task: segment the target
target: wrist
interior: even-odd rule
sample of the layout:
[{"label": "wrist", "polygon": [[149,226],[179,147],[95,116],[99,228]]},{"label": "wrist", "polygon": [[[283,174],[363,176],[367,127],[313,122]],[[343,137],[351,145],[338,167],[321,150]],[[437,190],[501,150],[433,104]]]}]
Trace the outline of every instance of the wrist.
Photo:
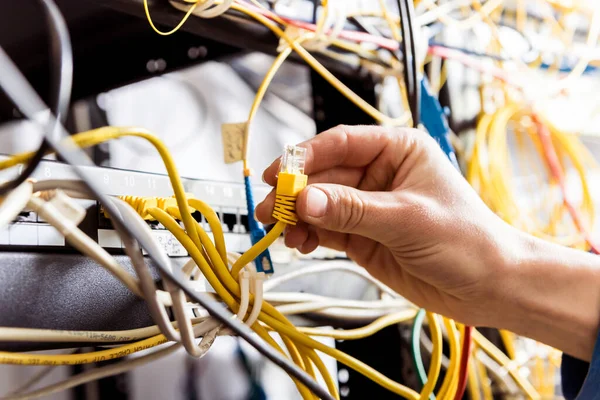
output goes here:
[{"label": "wrist", "polygon": [[494,327],[511,330],[516,333],[539,341],[559,349],[575,357],[585,360],[590,359],[596,340],[600,323],[600,261],[598,257],[585,252],[571,249],[539,239],[515,230],[511,243],[506,249],[499,272],[496,296],[498,306],[493,323]]}]

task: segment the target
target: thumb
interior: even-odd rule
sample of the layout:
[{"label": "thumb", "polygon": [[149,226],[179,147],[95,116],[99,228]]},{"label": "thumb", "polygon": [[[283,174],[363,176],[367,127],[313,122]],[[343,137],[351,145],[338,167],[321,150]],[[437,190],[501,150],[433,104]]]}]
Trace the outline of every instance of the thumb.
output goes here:
[{"label": "thumb", "polygon": [[331,231],[356,234],[380,241],[384,240],[385,236],[389,236],[389,230],[399,211],[398,200],[393,192],[375,192],[363,191],[343,185],[327,184],[314,184],[304,189],[298,197],[296,207],[299,218],[311,225]]}]

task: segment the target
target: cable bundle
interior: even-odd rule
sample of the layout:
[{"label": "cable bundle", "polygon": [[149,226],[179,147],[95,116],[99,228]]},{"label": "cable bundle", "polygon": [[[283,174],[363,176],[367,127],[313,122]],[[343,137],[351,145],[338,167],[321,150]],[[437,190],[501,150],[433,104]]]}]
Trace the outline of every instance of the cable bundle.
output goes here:
[{"label": "cable bundle", "polygon": [[[595,222],[595,207],[590,191],[587,172],[598,167],[593,158],[576,136],[562,132],[554,127],[545,128],[546,124],[537,123],[534,114],[523,105],[513,103],[499,109],[492,114],[483,115],[478,124],[472,156],[469,160],[467,177],[469,181],[478,191],[488,206],[510,224],[539,237],[573,247],[588,249],[596,246],[589,236],[589,231]],[[526,180],[528,175],[537,177],[537,181],[527,185],[538,194],[530,193],[530,198],[541,197],[533,206],[524,206],[518,202],[514,179],[512,173],[516,166],[510,155],[507,135],[510,130],[514,133],[517,145],[521,153],[528,151],[520,166],[524,170],[520,171]],[[576,205],[572,199],[573,189],[567,195],[564,179],[559,180],[567,166],[573,166],[577,172],[577,178],[582,195],[581,201]],[[541,192],[540,184],[548,184],[548,190]],[[531,150],[537,153],[538,160],[531,159]]]}]

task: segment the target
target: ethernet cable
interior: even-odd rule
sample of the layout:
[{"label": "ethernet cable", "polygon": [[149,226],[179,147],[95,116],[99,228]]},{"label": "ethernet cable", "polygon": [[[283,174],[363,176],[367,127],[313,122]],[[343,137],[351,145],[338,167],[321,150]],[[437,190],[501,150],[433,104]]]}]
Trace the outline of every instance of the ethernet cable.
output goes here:
[{"label": "ethernet cable", "polygon": [[[135,270],[139,278],[143,296],[147,303],[152,317],[168,340],[177,342],[181,340],[179,333],[175,331],[171,325],[165,306],[173,305],[172,294],[158,291],[153,278],[149,272],[141,253],[139,246],[133,239],[117,228],[125,247],[126,254],[130,257]],[[133,224],[137,225],[139,232],[145,236],[147,241],[153,246],[156,253],[161,255],[165,264],[171,266],[170,260],[166,256],[163,250],[150,230],[147,224],[129,205],[120,199],[114,198],[112,200],[123,218]],[[163,300],[159,298],[158,293],[164,293]]]},{"label": "ethernet cable", "polygon": [[[157,325],[147,327],[120,331],[87,331],[26,328],[0,327],[0,342],[25,342],[58,343],[62,342],[75,343],[120,343],[143,339],[160,334],[162,329]],[[384,327],[413,318],[417,312],[411,308],[401,308],[399,309],[385,309],[380,312],[370,314],[366,317],[360,318],[372,321],[368,324]],[[336,311],[331,315],[317,312],[317,308],[322,309],[320,302],[313,310],[309,308],[309,312],[324,317],[331,317],[335,315],[343,320],[357,322],[348,311],[361,309],[347,309]],[[209,318],[208,312],[201,312],[200,316],[190,320],[194,327],[194,331],[197,338],[205,333],[198,326]],[[318,336],[325,336],[329,333],[317,334],[320,330],[311,331],[310,328],[298,328],[302,333]],[[349,334],[352,330],[346,331],[336,331],[329,334]],[[169,322],[175,328],[179,327],[177,321]],[[284,310],[278,305],[277,310],[285,314]],[[398,314],[402,320],[395,319]]]},{"label": "ethernet cable", "polygon": [[328,304],[332,303],[337,304],[333,307],[364,309],[385,309],[412,308],[406,300],[399,298],[390,299],[368,300],[333,299],[329,297],[308,293],[269,292],[265,294],[265,300],[271,303],[276,304],[318,303]]},{"label": "ethernet cable", "polygon": [[[292,49],[287,45],[276,58],[266,74],[261,84],[258,89],[250,109],[248,118],[245,124],[245,131],[242,157],[248,220],[251,241],[254,246],[266,236],[266,232],[261,223],[257,221],[254,215],[255,209],[252,186],[250,177],[252,173],[249,162],[249,145],[252,123],[254,119],[266,92],[275,75],[292,51]],[[258,272],[274,273],[273,264],[268,249],[265,249],[259,256],[255,258],[255,267]],[[295,41],[299,44],[310,36],[304,35]]]}]

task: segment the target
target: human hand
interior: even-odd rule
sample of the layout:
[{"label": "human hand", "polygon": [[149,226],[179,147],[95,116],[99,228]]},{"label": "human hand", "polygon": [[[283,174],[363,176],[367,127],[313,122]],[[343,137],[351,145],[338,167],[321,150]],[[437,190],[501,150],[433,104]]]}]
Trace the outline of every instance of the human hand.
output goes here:
[{"label": "human hand", "polygon": [[[495,314],[504,259],[516,232],[488,209],[475,192],[446,158],[435,141],[423,132],[411,129],[389,129],[372,126],[339,126],[300,144],[308,150],[305,171],[310,183],[297,199],[297,214],[302,222],[286,231],[285,241],[287,246],[309,253],[319,245],[342,251],[377,278],[417,305],[472,325],[494,325],[486,316]],[[256,209],[256,217],[264,223],[273,223],[274,191]],[[264,172],[263,179],[273,187],[276,183],[279,159]]]}]

